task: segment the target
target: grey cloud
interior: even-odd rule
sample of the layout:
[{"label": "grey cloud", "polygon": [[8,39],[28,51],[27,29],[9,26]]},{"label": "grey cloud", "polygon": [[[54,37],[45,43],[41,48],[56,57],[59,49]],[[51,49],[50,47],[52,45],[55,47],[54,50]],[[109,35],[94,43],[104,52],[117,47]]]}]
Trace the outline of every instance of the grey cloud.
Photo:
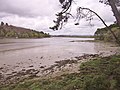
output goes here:
[{"label": "grey cloud", "polygon": [[4,12],[0,12],[0,18],[7,17],[8,16],[12,16],[13,14],[8,13]]},{"label": "grey cloud", "polygon": [[[74,19],[73,21],[68,23],[68,24],[64,26],[62,30],[54,31],[47,29],[51,26],[54,25],[53,20],[56,19],[55,14],[57,12],[61,9],[59,6],[59,0],[0,0],[0,21],[8,22],[10,24],[16,25],[18,26],[25,27],[33,29],[40,31],[42,30],[51,34],[77,34],[81,35],[86,34],[94,34],[95,30],[99,27],[103,27],[103,25],[99,19],[95,17],[93,21],[92,20],[92,24],[94,24],[94,27],[89,26],[87,21],[86,23],[85,19],[80,21],[80,26],[74,26]],[[74,4],[72,8],[72,12],[73,12],[75,16],[76,12],[76,9],[78,6],[87,7],[95,11],[105,20],[108,25],[111,23],[113,23],[115,19],[112,12],[110,7],[103,4],[99,3],[99,0],[75,0],[77,4]]]},{"label": "grey cloud", "polygon": [[54,12],[55,12],[54,9],[57,9],[55,4],[58,2],[55,2],[51,1],[51,2],[48,0],[43,0],[45,1],[41,0],[0,0],[0,12],[8,13],[10,14],[14,14],[20,16],[24,16],[22,17],[26,16],[31,17],[42,16],[46,16],[44,15],[48,16]]}]

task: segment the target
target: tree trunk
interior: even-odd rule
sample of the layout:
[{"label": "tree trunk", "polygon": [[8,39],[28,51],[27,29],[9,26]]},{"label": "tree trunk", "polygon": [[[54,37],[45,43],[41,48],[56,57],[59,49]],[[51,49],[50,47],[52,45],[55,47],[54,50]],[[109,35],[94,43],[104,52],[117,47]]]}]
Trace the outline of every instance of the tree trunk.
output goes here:
[{"label": "tree trunk", "polygon": [[120,42],[116,35],[114,33],[107,25],[103,19],[95,12],[92,10],[88,8],[84,8],[80,7],[82,9],[88,10],[93,13],[100,19],[107,29],[108,30],[110,31],[118,44],[120,47]]},{"label": "tree trunk", "polygon": [[115,4],[114,0],[108,0],[109,3],[111,7],[115,17],[117,22],[120,28],[120,14]]}]

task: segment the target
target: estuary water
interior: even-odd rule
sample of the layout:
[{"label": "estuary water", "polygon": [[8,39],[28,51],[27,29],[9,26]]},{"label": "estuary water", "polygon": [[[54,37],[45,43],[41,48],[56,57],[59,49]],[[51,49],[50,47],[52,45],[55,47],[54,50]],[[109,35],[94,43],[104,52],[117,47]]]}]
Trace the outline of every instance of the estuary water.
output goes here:
[{"label": "estuary water", "polygon": [[28,68],[32,67],[34,68],[38,68],[41,66],[48,66],[54,64],[55,60],[56,61],[73,58],[77,56],[81,56],[85,54],[101,54],[106,55],[115,54],[115,53],[120,51],[120,48],[115,46],[115,45],[107,43],[97,42],[91,42],[87,40],[94,40],[94,38],[77,38],[59,37],[52,37],[52,38],[34,39],[0,39],[0,67],[8,67],[12,69],[13,68],[17,70],[23,68]]}]

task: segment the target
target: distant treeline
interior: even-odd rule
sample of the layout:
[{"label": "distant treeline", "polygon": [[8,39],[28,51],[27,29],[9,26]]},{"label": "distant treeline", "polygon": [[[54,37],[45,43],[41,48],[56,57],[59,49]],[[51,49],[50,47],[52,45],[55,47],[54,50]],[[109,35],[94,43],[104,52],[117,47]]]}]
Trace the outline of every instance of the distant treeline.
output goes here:
[{"label": "distant treeline", "polygon": [[[97,29],[97,30],[94,35],[96,40],[100,40],[110,42],[115,42],[116,41],[112,34],[111,33],[107,28],[101,28]],[[108,27],[115,33],[116,37],[120,40],[120,28],[117,24],[113,24]]]},{"label": "distant treeline", "polygon": [[94,38],[94,36],[90,35],[52,35],[52,37],[69,37],[82,38]]},{"label": "distant treeline", "polygon": [[45,34],[42,30],[41,32],[30,29],[22,28],[23,27],[18,27],[10,25],[7,24],[9,23],[3,24],[5,23],[1,22],[0,29],[0,38],[37,38],[50,37],[50,35],[46,33]]}]

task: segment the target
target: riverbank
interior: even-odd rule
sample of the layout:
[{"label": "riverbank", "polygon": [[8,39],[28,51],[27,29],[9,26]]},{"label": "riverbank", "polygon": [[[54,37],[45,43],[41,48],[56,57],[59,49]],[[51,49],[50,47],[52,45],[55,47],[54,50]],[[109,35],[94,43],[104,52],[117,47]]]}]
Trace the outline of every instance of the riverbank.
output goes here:
[{"label": "riverbank", "polygon": [[[85,62],[91,59],[100,56],[97,54],[84,54],[83,56],[79,56],[74,58],[75,59],[68,59],[54,62],[56,63],[48,67],[44,66],[40,66],[40,69],[31,68],[34,66],[31,65],[29,69],[23,69],[17,72],[18,71],[12,71],[12,73],[8,74],[0,73],[0,85],[2,86],[6,85],[4,86],[8,85],[18,83],[23,80],[25,79],[32,78],[37,78],[35,77],[43,78],[45,77],[46,78],[59,76],[63,74],[74,73],[74,72],[78,72],[78,68],[80,63]],[[4,72],[6,72],[7,67],[1,67],[0,70]],[[18,67],[20,66],[15,66]]]},{"label": "riverbank", "polygon": [[96,54],[97,55],[90,54],[92,55],[86,55],[78,57],[74,57],[77,59],[75,60],[68,60],[60,61],[56,62],[56,64],[50,67],[43,70],[44,77],[30,77],[28,80],[28,78],[21,81],[16,84],[17,83],[12,83],[6,87],[1,87],[1,90],[62,90],[84,90],[119,90],[120,86],[120,55],[115,55],[104,57],[100,57],[100,56]]},{"label": "riverbank", "polygon": [[[120,42],[120,27],[117,24],[112,24],[109,26],[109,29],[111,29],[111,31],[108,30],[108,29],[105,27],[104,28],[98,28],[94,35],[95,36],[95,40],[100,40],[105,42],[112,42],[112,43],[117,43],[117,44],[120,44],[119,42]],[[115,34],[114,35],[111,33],[111,31]],[[114,36],[115,35],[117,39],[116,40]],[[117,40],[117,41],[116,41]]]},{"label": "riverbank", "polygon": [[[89,61],[96,58],[104,57],[116,54],[120,55],[119,54],[120,48],[112,44],[103,43],[99,42],[89,42],[89,40],[93,40],[94,39],[72,38],[48,38],[44,39],[35,39],[31,40],[27,39],[16,41],[16,39],[14,40],[3,41],[3,43],[6,42],[12,42],[8,44],[1,44],[0,47],[1,52],[0,53],[0,66],[1,64],[0,71],[0,88],[3,90],[20,90],[20,89],[15,89],[18,84],[28,82],[30,81],[31,84],[31,81],[35,83],[38,82],[35,80],[42,80],[41,82],[42,84],[42,81],[55,78],[60,77],[67,74],[68,75],[73,73],[78,74],[80,73],[79,68],[82,63]],[[21,89],[22,90],[35,90],[37,89],[33,89],[29,88],[30,85],[24,89]],[[76,42],[71,42],[71,41],[75,41]],[[57,89],[53,89],[51,90],[55,90]]]},{"label": "riverbank", "polygon": [[42,31],[37,31],[35,30],[22,27],[16,27],[18,26],[9,25],[7,22],[6,24],[3,22],[1,22],[0,29],[0,39],[3,38],[3,39],[6,38],[12,38],[16,39],[20,38],[18,39],[25,38],[29,38],[27,39],[34,38],[41,38],[50,37],[50,35],[46,33],[45,33]]}]

